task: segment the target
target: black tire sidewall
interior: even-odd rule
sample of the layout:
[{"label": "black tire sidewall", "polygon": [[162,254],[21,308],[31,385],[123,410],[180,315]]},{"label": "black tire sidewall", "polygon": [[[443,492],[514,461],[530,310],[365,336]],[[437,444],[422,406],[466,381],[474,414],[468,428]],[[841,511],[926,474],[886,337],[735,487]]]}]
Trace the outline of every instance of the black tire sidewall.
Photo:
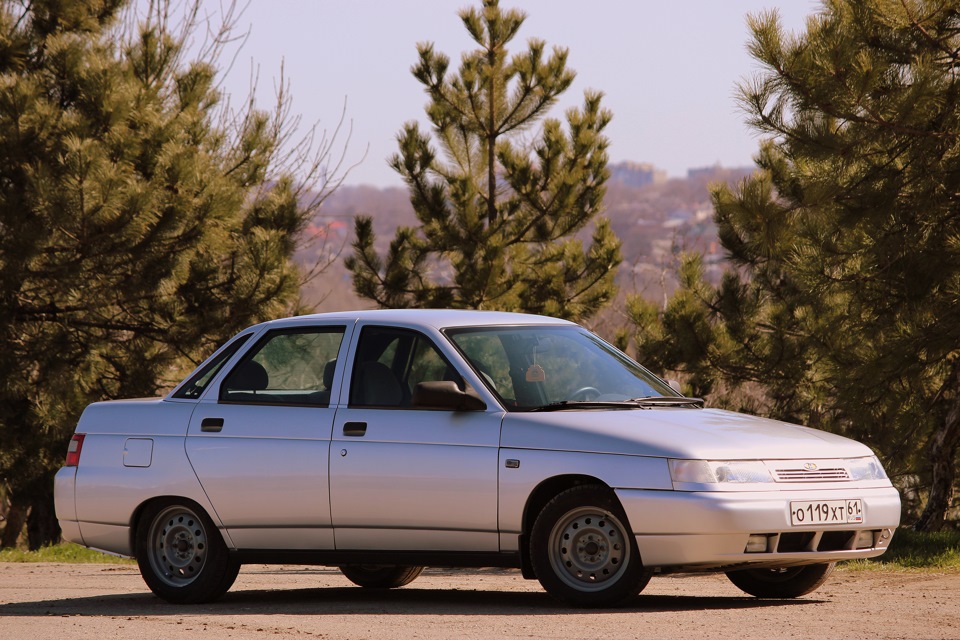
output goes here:
[{"label": "black tire sidewall", "polygon": [[[208,602],[222,596],[232,585],[239,571],[240,564],[232,559],[219,531],[204,509],[194,501],[184,498],[157,499],[145,506],[139,518],[135,536],[135,554],[142,577],[153,593],[170,603],[189,604]],[[184,507],[195,514],[204,530],[207,543],[206,558],[201,571],[193,581],[186,585],[179,587],[168,584],[159,577],[150,559],[151,548],[150,533],[153,523],[164,510],[178,506]]]},{"label": "black tire sidewall", "polygon": [[[636,542],[626,515],[612,490],[604,486],[594,485],[581,485],[567,490],[557,495],[544,506],[531,529],[530,542],[530,558],[537,577],[543,587],[551,596],[565,603],[583,607],[614,607],[637,595],[649,579],[643,568]],[[580,591],[572,587],[558,576],[550,560],[548,547],[552,530],[562,518],[575,509],[585,507],[594,507],[615,516],[625,528],[624,534],[630,546],[629,559],[618,578],[607,588],[596,591]]]},{"label": "black tire sidewall", "polygon": [[362,565],[345,565],[338,568],[348,580],[361,587],[375,589],[388,589],[401,587],[413,581],[425,568],[421,566],[382,566],[372,570]]},{"label": "black tire sidewall", "polygon": [[832,573],[835,563],[809,565],[798,567],[799,571],[792,572],[782,580],[777,580],[773,574],[767,569],[750,569],[730,572],[726,574],[732,583],[743,591],[756,597],[764,598],[790,599],[805,595],[814,591],[824,583]]}]

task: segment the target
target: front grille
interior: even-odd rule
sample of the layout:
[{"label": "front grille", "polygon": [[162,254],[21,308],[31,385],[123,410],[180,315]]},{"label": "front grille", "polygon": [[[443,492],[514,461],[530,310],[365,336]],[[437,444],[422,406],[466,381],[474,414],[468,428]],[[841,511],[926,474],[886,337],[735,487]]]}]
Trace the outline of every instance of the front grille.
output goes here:
[{"label": "front grille", "polygon": [[856,531],[828,531],[823,533],[817,548],[818,551],[837,551],[851,549],[854,545],[854,539],[857,533]]},{"label": "front grille", "polygon": [[827,531],[818,536],[816,532],[790,532],[781,534],[777,542],[776,549],[777,553],[817,552],[849,550],[853,548],[856,531]]},{"label": "front grille", "polygon": [[778,553],[788,553],[808,551],[809,546],[813,540],[816,532],[811,531],[807,532],[793,532],[781,534],[776,549]]},{"label": "front grille", "polygon": [[797,483],[806,482],[842,481],[851,479],[849,474],[845,468],[840,467],[834,468],[822,468],[810,470],[802,468],[791,468],[775,469],[776,478],[778,482],[793,482]]},{"label": "front grille", "polygon": [[[886,547],[891,537],[891,530],[831,530],[822,531],[791,531],[779,533],[755,533],[750,535],[750,540],[744,550],[744,554],[750,554],[759,560],[762,554],[789,554],[817,552],[852,551]],[[755,544],[757,538],[767,538],[765,551]]]}]

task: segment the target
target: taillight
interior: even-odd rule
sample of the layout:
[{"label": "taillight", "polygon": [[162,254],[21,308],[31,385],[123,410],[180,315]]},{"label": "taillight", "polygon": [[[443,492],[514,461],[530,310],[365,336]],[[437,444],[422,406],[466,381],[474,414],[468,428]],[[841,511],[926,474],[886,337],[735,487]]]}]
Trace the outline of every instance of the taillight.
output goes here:
[{"label": "taillight", "polygon": [[70,441],[67,452],[65,466],[70,467],[74,467],[78,466],[85,434],[81,433],[75,433]]}]

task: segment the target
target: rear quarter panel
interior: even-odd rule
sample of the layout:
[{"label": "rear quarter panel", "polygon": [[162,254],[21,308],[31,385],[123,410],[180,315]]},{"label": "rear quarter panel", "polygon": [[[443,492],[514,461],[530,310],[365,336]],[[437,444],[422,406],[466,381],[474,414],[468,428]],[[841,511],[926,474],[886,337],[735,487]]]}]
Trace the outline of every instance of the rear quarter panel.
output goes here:
[{"label": "rear quarter panel", "polygon": [[[185,434],[195,403],[150,400],[97,403],[87,408],[78,424],[77,431],[86,434],[80,461],[75,477],[75,514],[86,546],[124,555],[133,555],[131,528],[136,511],[145,501],[162,496],[181,496],[193,500],[203,507],[219,527],[219,519],[207,499],[185,454]],[[126,459],[124,455],[136,451],[136,460]],[[144,453],[145,444],[149,449],[149,456]]]}]

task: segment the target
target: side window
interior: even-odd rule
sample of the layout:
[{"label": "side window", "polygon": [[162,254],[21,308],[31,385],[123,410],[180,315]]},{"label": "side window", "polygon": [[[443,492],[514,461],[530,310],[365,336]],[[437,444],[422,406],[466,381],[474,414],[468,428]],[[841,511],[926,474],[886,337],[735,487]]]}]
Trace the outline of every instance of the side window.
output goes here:
[{"label": "side window", "polygon": [[418,337],[414,344],[414,350],[411,360],[410,370],[405,383],[411,394],[418,383],[428,381],[456,380],[461,385],[459,378],[448,364],[432,342],[422,337]]},{"label": "side window", "polygon": [[259,341],[225,379],[220,390],[220,401],[235,403],[328,406],[336,362],[345,327],[301,327],[293,329],[283,329],[271,331]]},{"label": "side window", "polygon": [[172,397],[186,399],[196,399],[200,397],[209,383],[213,379],[223,366],[238,350],[248,340],[252,334],[249,333],[238,337],[202,368],[184,385]]},{"label": "side window", "polygon": [[510,363],[500,336],[497,332],[489,331],[483,331],[470,334],[453,334],[453,340],[491,389],[506,402],[511,403],[515,402],[514,386],[510,374]]},{"label": "side window", "polygon": [[463,389],[462,378],[443,356],[430,339],[415,331],[382,327],[365,327],[360,336],[351,379],[350,406],[359,407],[409,407],[416,384],[427,381],[454,381]]}]

